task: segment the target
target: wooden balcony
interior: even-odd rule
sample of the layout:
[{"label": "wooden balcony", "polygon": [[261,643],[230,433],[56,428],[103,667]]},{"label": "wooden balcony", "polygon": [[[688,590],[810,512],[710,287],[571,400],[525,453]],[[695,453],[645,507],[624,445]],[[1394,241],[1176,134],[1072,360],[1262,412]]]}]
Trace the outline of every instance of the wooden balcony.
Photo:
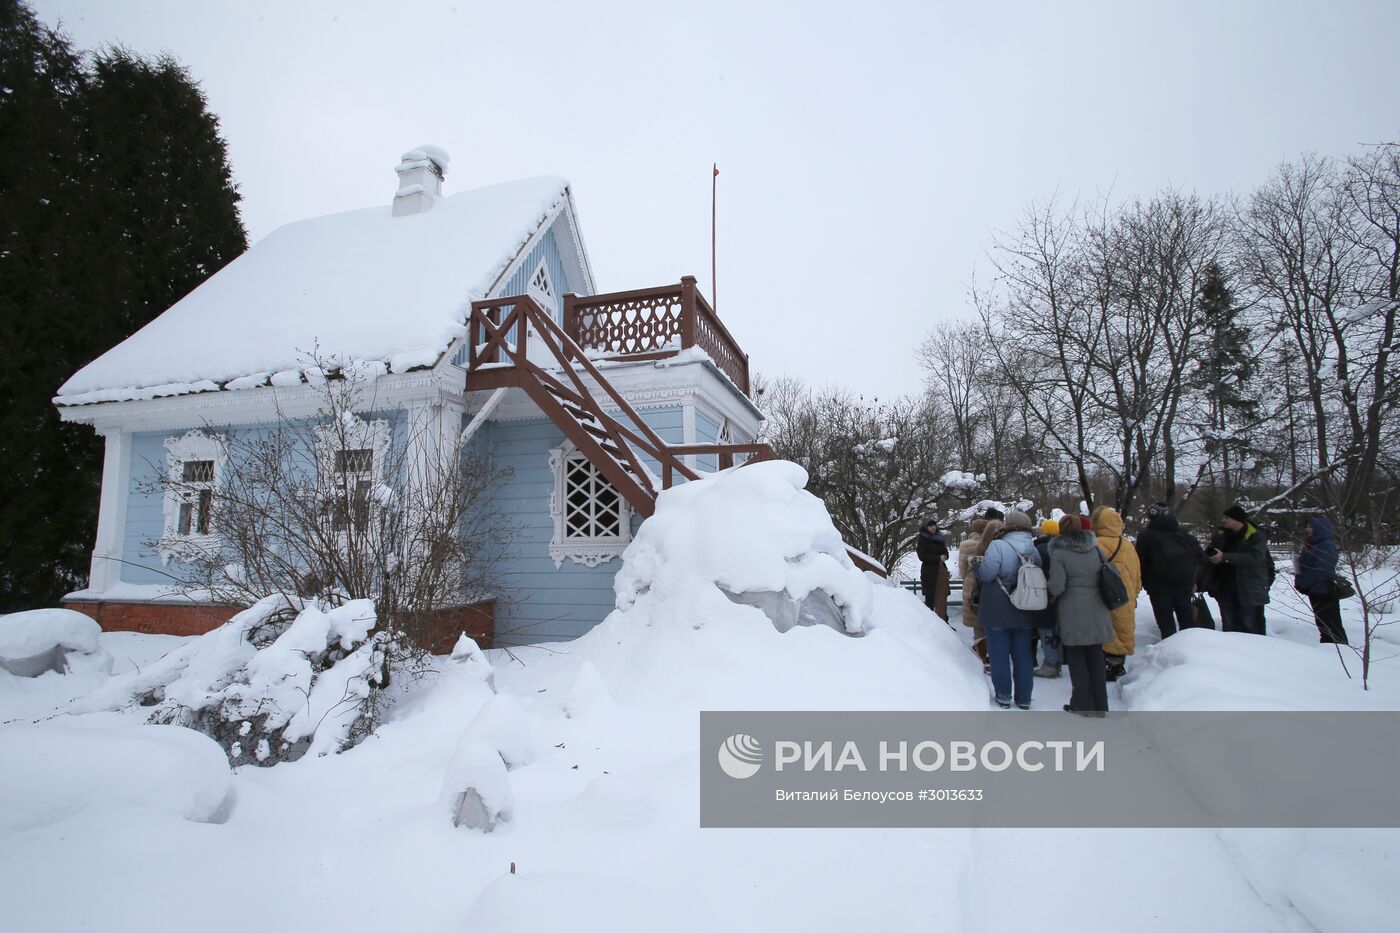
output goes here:
[{"label": "wooden balcony", "polygon": [[694,346],[701,348],[744,395],[750,394],[749,360],[696,286],[696,278],[687,275],[676,285],[588,296],[564,295],[563,327],[566,333],[591,356],[609,359],[662,359]]}]

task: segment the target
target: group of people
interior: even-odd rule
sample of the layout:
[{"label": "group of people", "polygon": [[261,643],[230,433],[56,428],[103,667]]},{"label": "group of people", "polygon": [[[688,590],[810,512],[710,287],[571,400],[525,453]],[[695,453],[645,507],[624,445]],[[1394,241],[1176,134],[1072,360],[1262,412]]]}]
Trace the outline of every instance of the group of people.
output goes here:
[{"label": "group of people", "polygon": [[[1035,526],[1025,512],[988,509],[958,546],[958,565],[963,585],[963,622],[974,629],[973,645],[991,676],[995,703],[1029,710],[1035,677],[1053,678],[1069,667],[1072,697],[1064,710],[1099,716],[1108,710],[1107,684],[1125,673],[1126,658],[1135,652],[1135,612],[1139,595],[1145,589],[1163,639],[1184,628],[1215,626],[1201,593],[1208,593],[1218,603],[1223,631],[1265,635],[1264,610],[1274,578],[1274,563],[1265,534],[1239,504],[1225,510],[1219,527],[1205,546],[1183,529],[1165,502],[1149,508],[1147,522],[1134,543],[1125,536],[1123,519],[1115,509],[1100,506],[1087,517],[1070,515]],[[1334,582],[1339,552],[1329,520],[1319,517],[1310,519],[1304,531],[1304,547],[1295,561],[1295,587],[1309,598],[1321,641],[1347,644]],[[934,519],[921,528],[916,551],[922,563],[921,583],[927,606],[947,621],[949,543]],[[1024,566],[1035,566],[1043,575],[1049,597],[1045,609],[1022,609],[1012,599]],[[1115,573],[1128,597],[1125,604],[1111,609],[1104,596],[1103,573]]]}]

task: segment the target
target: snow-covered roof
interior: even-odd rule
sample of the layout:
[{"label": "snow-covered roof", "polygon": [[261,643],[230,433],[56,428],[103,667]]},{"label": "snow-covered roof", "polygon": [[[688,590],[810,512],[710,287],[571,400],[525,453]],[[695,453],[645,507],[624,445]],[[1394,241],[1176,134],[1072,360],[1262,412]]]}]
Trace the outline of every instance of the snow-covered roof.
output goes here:
[{"label": "snow-covered roof", "polygon": [[71,405],[182,394],[190,392],[298,382],[313,350],[324,360],[353,361],[398,372],[434,364],[454,339],[463,335],[471,301],[483,298],[533,235],[567,198],[567,180],[550,175],[493,185],[437,199],[429,211],[394,218],[389,205],[331,215],[286,225],[273,232],[132,336],[79,371],[59,389],[56,404]]}]

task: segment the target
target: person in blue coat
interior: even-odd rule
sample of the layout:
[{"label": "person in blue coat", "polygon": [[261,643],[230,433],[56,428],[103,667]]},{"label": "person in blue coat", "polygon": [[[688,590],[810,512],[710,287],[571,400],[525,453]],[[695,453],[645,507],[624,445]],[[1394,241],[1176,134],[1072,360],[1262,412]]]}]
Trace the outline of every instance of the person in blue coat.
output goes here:
[{"label": "person in blue coat", "polygon": [[1322,643],[1350,644],[1341,619],[1339,600],[1333,591],[1333,583],[1339,558],[1339,548],[1334,538],[1335,528],[1329,519],[1319,516],[1309,519],[1304,529],[1304,546],[1297,559],[1294,585],[1297,590],[1308,597]]},{"label": "person in blue coat", "polygon": [[975,567],[981,595],[977,618],[985,631],[995,700],[1001,708],[1009,708],[1013,701],[1019,709],[1029,709],[1033,690],[1035,664],[1032,633],[1037,623],[1037,614],[1014,607],[1007,593],[1015,588],[1023,556],[1044,568],[1034,543],[1031,519],[1023,512],[1013,510],[1006,515],[1003,528]]}]

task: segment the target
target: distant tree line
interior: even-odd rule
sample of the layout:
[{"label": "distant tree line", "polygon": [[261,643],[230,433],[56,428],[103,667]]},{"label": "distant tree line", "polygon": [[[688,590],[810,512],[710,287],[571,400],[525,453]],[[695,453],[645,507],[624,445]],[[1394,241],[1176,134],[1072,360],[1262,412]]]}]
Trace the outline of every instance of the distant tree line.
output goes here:
[{"label": "distant tree line", "polygon": [[0,612],[53,604],[66,592],[85,585],[95,530],[103,447],[90,427],[61,424],[51,401],[60,385],[78,369],[133,333],[247,248],[225,143],[196,81],[170,56],[147,59],[119,47],[80,53],[61,32],[40,23],[25,3],[0,0],[0,359],[0,470],[7,485],[0,497]]},{"label": "distant tree line", "polygon": [[[809,464],[815,492],[825,498],[848,542],[889,562],[910,552],[920,517],[983,497],[1032,500],[1041,510],[1108,504],[1132,519],[1154,501],[1166,501],[1190,518],[1212,520],[1237,498],[1268,512],[1323,511],[1374,542],[1395,538],[1400,509],[1400,181],[1400,144],[1386,142],[1341,160],[1311,155],[1281,166],[1258,189],[1243,196],[1210,197],[1170,190],[1122,204],[1041,202],[1028,207],[1009,231],[994,235],[987,251],[993,275],[970,290],[974,317],[935,326],[918,349],[927,384],[919,396],[880,405],[780,381],[762,403],[770,415],[769,438],[780,454]],[[898,469],[872,469],[866,435],[896,438]],[[875,509],[869,502],[852,512],[847,501],[888,499],[879,532],[865,530]],[[979,478],[975,486],[942,482],[952,467]],[[829,435],[823,446],[810,440],[814,421]]]}]

